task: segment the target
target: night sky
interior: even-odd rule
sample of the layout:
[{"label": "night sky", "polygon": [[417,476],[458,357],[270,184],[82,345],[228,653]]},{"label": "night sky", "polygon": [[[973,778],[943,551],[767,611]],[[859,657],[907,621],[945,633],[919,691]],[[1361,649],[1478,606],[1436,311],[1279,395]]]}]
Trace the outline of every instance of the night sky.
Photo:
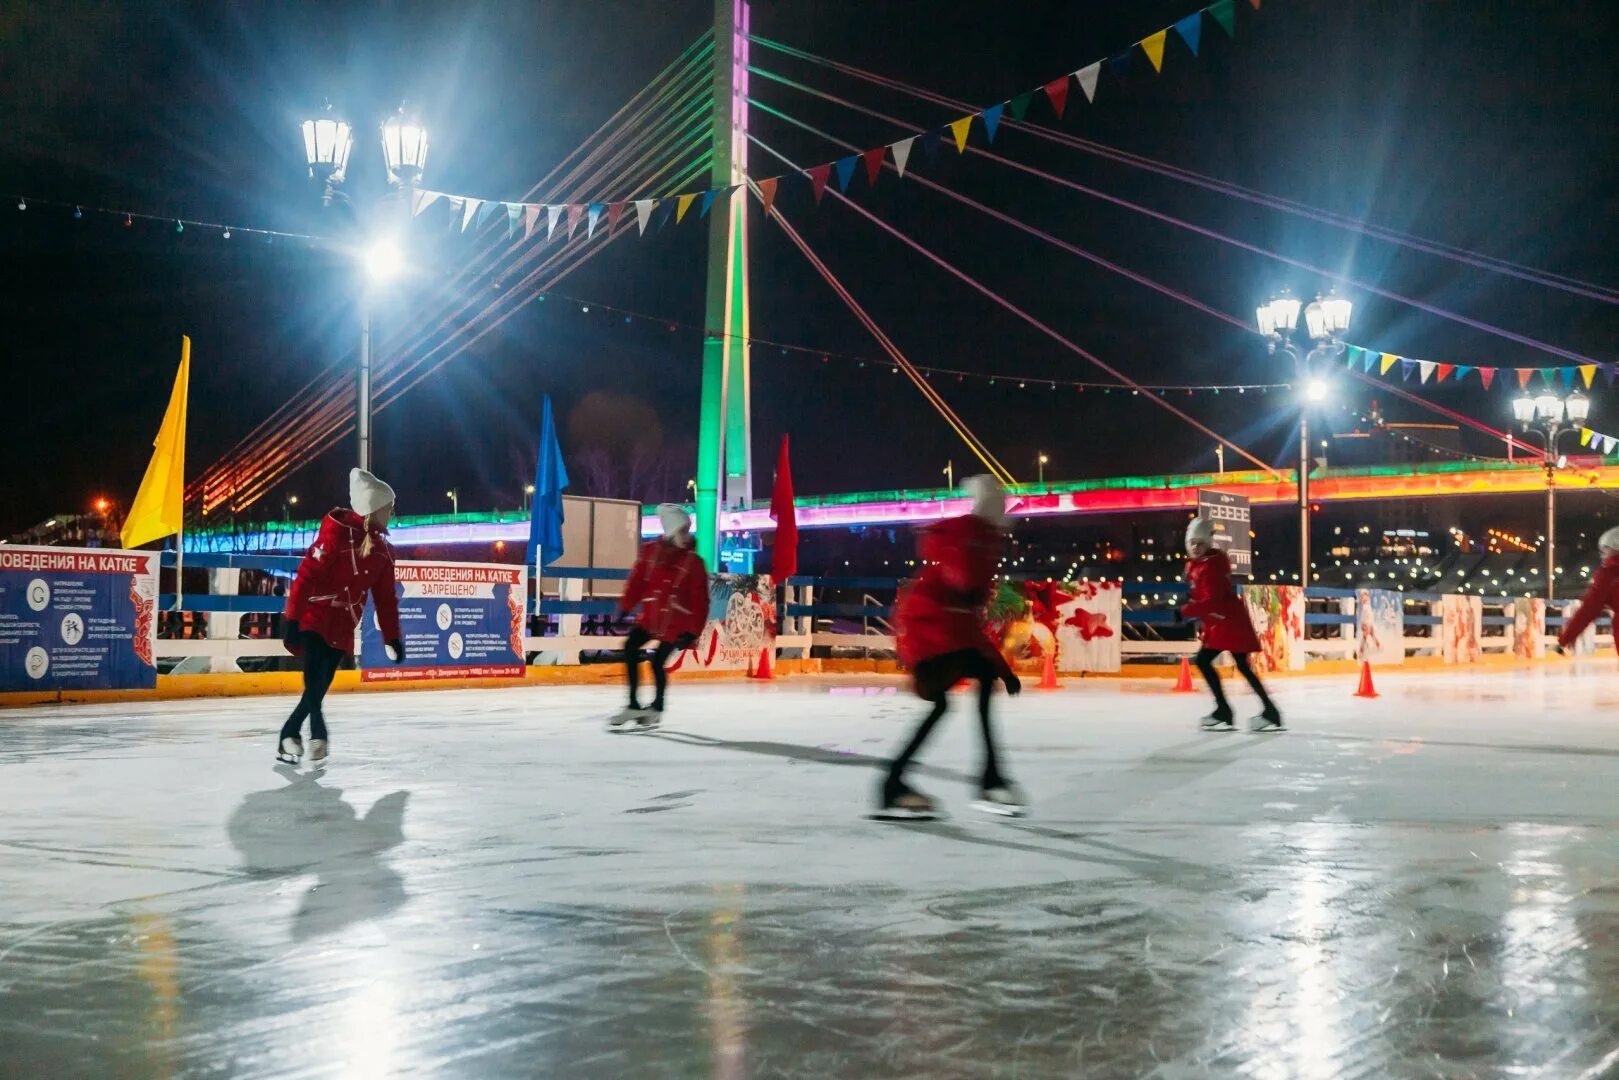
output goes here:
[{"label": "night sky", "polygon": [[[426,187],[491,198],[516,198],[704,30],[712,9],[704,0],[569,3],[32,3],[0,2],[0,207],[7,416],[0,428],[0,535],[107,496],[132,498],[168,395],[181,332],[195,339],[190,463],[195,474],[323,369],[353,363],[355,271],[327,250],[86,214],[37,202],[17,212],[16,196],[304,232],[330,231],[304,166],[296,122],[329,97],[357,124],[348,188],[375,191],[383,184],[374,125],[404,98],[419,105],[433,135]],[[1094,107],[1073,92],[1063,130],[1266,192],[1609,287],[1619,282],[1618,8],[1609,3],[1270,0],[1257,15],[1241,0],[1235,42],[1206,23],[1200,60],[1171,40],[1162,76],[1141,57],[1123,79],[1107,74]],[[401,513],[447,511],[444,489],[458,486],[463,509],[513,504],[532,464],[541,393],[557,400],[570,454],[658,429],[668,468],[638,491],[596,492],[650,499],[679,496],[694,464],[700,348],[696,334],[661,322],[701,323],[705,226],[689,220],[658,235],[619,240],[557,289],[599,304],[535,303],[379,416],[376,470],[399,489]],[[946,459],[964,476],[969,455],[913,387],[889,373],[874,342],[754,203],[752,327],[756,336],[873,358],[868,367],[756,347],[752,372],[757,495],[766,496],[776,440],[790,431],[800,494],[937,484]],[[852,197],[1100,357],[1144,382],[1278,381],[1290,374],[1256,339],[888,173],[874,192],[857,178]],[[976,103],[991,103],[1117,51],[1193,10],[1191,2],[924,3],[755,2],[754,32]],[[1598,358],[1615,360],[1615,308],[1278,214],[1002,130],[996,152],[1257,244]],[[815,210],[805,184],[778,205],[915,363],[1057,379],[1106,378],[933,268],[830,197]],[[913,170],[1239,318],[1282,283],[1308,296],[1329,283],[947,148],[930,167],[917,151]],[[1140,398],[945,380],[937,388],[1021,481],[1044,450],[1053,479],[1213,468],[1211,441]],[[1415,357],[1498,366],[1557,364],[1542,353],[1349,288],[1357,307],[1350,340]],[[1286,462],[1296,419],[1282,394],[1178,397],[1175,403],[1272,462]],[[924,127],[958,115],[756,47],[756,64]],[[755,78],[756,98],[863,147],[894,140],[901,130]],[[473,247],[438,240],[422,247],[427,264],[377,314],[380,332],[403,325]],[[286,491],[321,506],[341,501],[353,443],[347,438],[252,512],[278,515]],[[824,162],[845,151],[757,113],[753,130],[800,163]],[[1509,419],[1508,393],[1425,387],[1425,396],[1499,427]],[[1619,402],[1597,383],[1591,426],[1619,434]],[[626,324],[602,303],[655,314],[660,320]],[[1364,407],[1376,392],[1348,383],[1348,401]],[[1381,395],[1392,418],[1427,418]],[[1494,455],[1500,446],[1469,436],[1468,449]],[[754,175],[778,172],[754,149]]]}]

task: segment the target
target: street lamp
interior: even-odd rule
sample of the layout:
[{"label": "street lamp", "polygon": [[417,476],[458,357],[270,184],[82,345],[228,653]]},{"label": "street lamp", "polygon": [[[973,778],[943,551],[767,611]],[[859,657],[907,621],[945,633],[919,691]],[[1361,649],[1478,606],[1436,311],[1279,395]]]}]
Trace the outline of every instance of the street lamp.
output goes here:
[{"label": "street lamp", "polygon": [[299,500],[297,494],[287,495],[284,501],[284,519],[289,522],[292,514],[292,509],[298,505]]},{"label": "street lamp", "polygon": [[1563,399],[1548,389],[1535,396],[1525,394],[1515,398],[1512,404],[1514,418],[1519,422],[1525,433],[1539,434],[1543,442],[1542,464],[1546,480],[1546,597],[1549,603],[1555,599],[1555,470],[1560,462],[1557,452],[1557,442],[1560,436],[1571,432],[1583,424],[1590,414],[1590,399],[1576,390]]},{"label": "street lamp", "polygon": [[1038,455],[1038,480],[1039,484],[1043,489],[1044,485],[1043,471],[1045,466],[1049,461],[1048,456],[1043,452]]},{"label": "street lamp", "polygon": [[[353,127],[328,105],[321,114],[301,124],[309,175],[323,184],[323,205],[339,203],[355,210],[354,202],[342,189],[353,141]],[[409,194],[425,169],[428,146],[427,128],[401,110],[381,125],[381,143],[390,183],[389,189],[377,202],[387,199],[402,200],[408,214]],[[358,465],[369,472],[371,468],[372,420],[371,367],[371,296],[365,293],[360,300],[361,341],[357,377],[356,425]],[[373,240],[360,255],[369,286],[380,286],[398,275],[404,264],[396,245],[386,237]]]},{"label": "street lamp", "polygon": [[524,495],[522,512],[526,516],[530,511],[531,499],[536,490],[535,485],[531,483],[526,485],[523,490]]},{"label": "street lamp", "polygon": [[1301,311],[1301,302],[1285,289],[1256,309],[1256,321],[1259,332],[1267,339],[1268,351],[1273,355],[1279,351],[1293,359],[1300,392],[1300,431],[1297,487],[1300,537],[1300,584],[1307,587],[1311,579],[1309,474],[1311,466],[1308,423],[1310,406],[1326,402],[1332,389],[1324,377],[1313,373],[1344,354],[1346,347],[1341,337],[1348,330],[1353,308],[1352,301],[1329,291],[1302,308],[1306,332],[1314,346],[1303,355],[1291,340]]},{"label": "street lamp", "polygon": [[445,492],[445,497],[452,501],[452,514],[459,515],[459,495],[458,488],[453,488]]}]

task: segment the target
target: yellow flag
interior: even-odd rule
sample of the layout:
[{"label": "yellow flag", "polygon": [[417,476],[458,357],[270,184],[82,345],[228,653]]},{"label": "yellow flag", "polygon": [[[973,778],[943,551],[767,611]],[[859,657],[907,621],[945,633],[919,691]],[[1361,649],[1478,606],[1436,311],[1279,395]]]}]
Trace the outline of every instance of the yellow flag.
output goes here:
[{"label": "yellow flag", "polygon": [[964,152],[973,116],[968,115],[950,123],[950,127],[959,153]]},{"label": "yellow flag", "polygon": [[1167,34],[1167,30],[1161,30],[1156,33],[1142,40],[1140,44],[1153,65],[1155,72],[1161,72],[1163,56]]},{"label": "yellow flag", "polygon": [[683,219],[684,215],[697,197],[696,193],[679,195],[677,202],[676,220],[677,226]]},{"label": "yellow flag", "polygon": [[134,501],[123,524],[121,541],[123,548],[130,548],[180,532],[183,526],[184,456],[189,377],[190,339],[183,336],[180,364],[167,409],[154,444],[154,452]]},{"label": "yellow flag", "polygon": [[1589,446],[1594,433],[1593,430],[1582,426],[1579,428],[1580,436],[1580,444],[1583,446]]},{"label": "yellow flag", "polygon": [[1596,365],[1580,365],[1579,371],[1582,378],[1587,389],[1591,388],[1594,376],[1597,369]]},{"label": "yellow flag", "polygon": [[1390,369],[1399,358],[1395,354],[1387,353],[1382,353],[1381,357],[1380,374],[1386,375]]}]

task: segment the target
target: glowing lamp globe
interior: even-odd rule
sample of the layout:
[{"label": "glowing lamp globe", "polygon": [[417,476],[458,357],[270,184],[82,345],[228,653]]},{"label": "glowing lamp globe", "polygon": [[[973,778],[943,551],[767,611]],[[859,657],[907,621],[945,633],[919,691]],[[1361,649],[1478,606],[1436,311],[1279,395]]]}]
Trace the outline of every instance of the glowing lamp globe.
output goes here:
[{"label": "glowing lamp globe", "polygon": [[427,129],[417,120],[408,118],[401,110],[381,125],[381,140],[390,180],[408,185],[417,182],[424,172],[428,149]]},{"label": "glowing lamp globe", "polygon": [[1541,418],[1557,422],[1562,421],[1564,408],[1562,400],[1552,393],[1545,392],[1535,397],[1535,407],[1538,414]]},{"label": "glowing lamp globe", "polygon": [[345,175],[353,140],[351,126],[345,121],[337,118],[329,105],[320,117],[303,121],[302,129],[307,161],[311,177],[341,181]]},{"label": "glowing lamp globe", "polygon": [[1514,418],[1519,422],[1527,425],[1534,420],[1536,404],[1534,398],[1527,395],[1515,397],[1512,403]]},{"label": "glowing lamp globe", "polygon": [[1590,407],[1590,400],[1582,394],[1575,392],[1566,399],[1565,406],[1567,417],[1571,423],[1583,424],[1589,415]]},{"label": "glowing lamp globe", "polygon": [[403,267],[403,261],[399,249],[393,241],[388,239],[381,239],[373,242],[364,254],[364,265],[367,276],[373,283],[382,284],[398,276]]},{"label": "glowing lamp globe", "polygon": [[1352,314],[1353,306],[1351,301],[1333,292],[1318,300],[1324,320],[1324,328],[1329,335],[1336,336],[1347,332]]},{"label": "glowing lamp globe", "polygon": [[1289,333],[1296,327],[1301,303],[1285,289],[1258,310],[1257,316],[1261,333]]},{"label": "glowing lamp globe", "polygon": [[1305,398],[1312,403],[1318,403],[1326,400],[1329,390],[1327,383],[1323,379],[1315,378],[1308,381],[1305,386]]}]

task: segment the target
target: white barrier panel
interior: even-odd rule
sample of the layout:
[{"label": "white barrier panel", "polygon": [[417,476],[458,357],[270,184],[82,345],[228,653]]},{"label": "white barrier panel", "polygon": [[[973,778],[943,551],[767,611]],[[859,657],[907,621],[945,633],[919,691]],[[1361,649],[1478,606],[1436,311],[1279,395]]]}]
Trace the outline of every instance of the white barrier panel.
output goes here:
[{"label": "white barrier panel", "polygon": [[1482,597],[1454,594],[1444,594],[1442,602],[1442,654],[1445,663],[1475,663],[1482,654],[1480,642],[1482,626]]},{"label": "white barrier panel", "polygon": [[1303,670],[1305,666],[1304,627],[1305,599],[1302,587],[1287,585],[1248,585],[1241,589],[1242,598],[1248,610],[1261,646],[1257,666],[1260,671]]},{"label": "white barrier panel", "polygon": [[1065,590],[1072,590],[1070,597],[1058,604],[1056,669],[1066,673],[1117,672],[1121,667],[1122,585],[1116,582],[1082,582],[1065,585]]},{"label": "white barrier panel", "polygon": [[1359,589],[1356,598],[1357,620],[1356,659],[1380,665],[1403,664],[1405,657],[1403,630],[1403,595],[1394,591],[1375,589]]},{"label": "white barrier panel", "polygon": [[757,665],[766,649],[774,651],[777,625],[777,614],[772,584],[769,576],[713,575],[710,580],[710,604],[709,619],[694,648],[680,652],[669,663],[668,670],[745,671]]},{"label": "white barrier panel", "polygon": [[1513,654],[1519,658],[1532,659],[1543,657],[1545,653],[1545,627],[1546,603],[1544,599],[1523,598],[1514,601],[1512,605],[1514,623]]}]

